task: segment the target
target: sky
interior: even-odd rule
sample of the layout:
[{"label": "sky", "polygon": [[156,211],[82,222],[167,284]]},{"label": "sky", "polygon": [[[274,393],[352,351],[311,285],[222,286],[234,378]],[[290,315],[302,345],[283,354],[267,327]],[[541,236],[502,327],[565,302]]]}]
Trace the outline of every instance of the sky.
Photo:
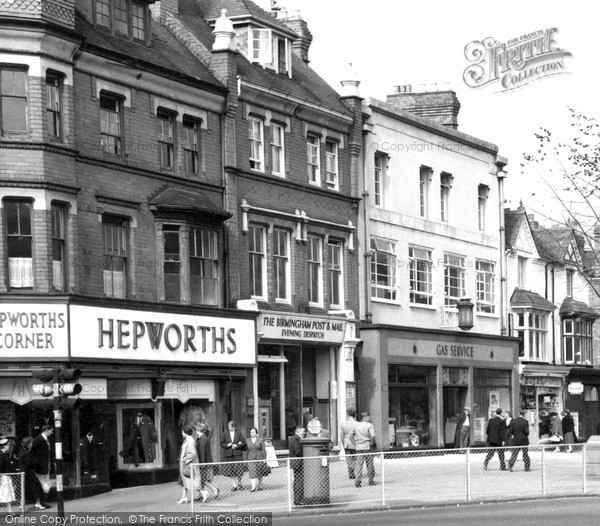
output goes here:
[{"label": "sky", "polygon": [[[506,206],[516,208],[521,200],[541,223],[551,224],[550,219],[561,221],[565,213],[540,176],[544,170],[528,168],[523,174],[523,152],[534,153],[538,145],[534,135],[541,126],[551,130],[555,135],[568,134],[571,130],[569,107],[600,119],[599,78],[597,24],[600,17],[600,5],[574,0],[570,2],[509,0],[496,3],[468,1],[451,2],[435,0],[420,3],[389,0],[278,0],[278,6],[299,10],[313,35],[309,56],[313,68],[339,92],[340,80],[347,76],[349,61],[360,82],[360,96],[385,100],[397,85],[411,84],[415,92],[416,85],[438,83],[455,91],[460,101],[459,130],[498,145],[500,154],[507,158]],[[563,74],[550,76],[507,92],[498,82],[475,88],[466,85],[462,75],[470,63],[465,56],[465,48],[469,43],[490,37],[501,43],[550,28],[557,28],[553,34],[554,46],[570,53],[564,60]],[[270,0],[255,0],[263,8],[270,9]],[[565,183],[545,176],[556,189]]]}]

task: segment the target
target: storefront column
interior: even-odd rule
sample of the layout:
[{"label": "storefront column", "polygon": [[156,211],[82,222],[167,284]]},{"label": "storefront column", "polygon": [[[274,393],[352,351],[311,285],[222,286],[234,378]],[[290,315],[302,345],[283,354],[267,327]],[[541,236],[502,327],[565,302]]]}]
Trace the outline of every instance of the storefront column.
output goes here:
[{"label": "storefront column", "polygon": [[[468,368],[468,386],[466,404],[467,406],[471,407],[471,414],[470,419],[474,418],[475,410],[473,405],[474,375],[474,368],[470,365]],[[473,424],[471,421],[471,429],[473,429]]]},{"label": "storefront column", "polygon": [[444,431],[445,433],[444,422],[443,399],[443,366],[439,363],[436,368],[436,417],[437,439],[437,445],[443,448],[445,444]]},{"label": "storefront column", "polygon": [[[337,402],[338,426],[342,421],[346,420],[346,416],[348,408],[346,393],[346,382],[355,382],[354,369],[354,357],[357,345],[362,341],[356,338],[349,338],[344,340],[343,345],[339,348],[339,353],[337,363],[336,373],[338,381],[337,386],[338,391]],[[353,391],[356,393],[356,389]],[[337,428],[336,435],[337,437]]]},{"label": "storefront column", "polygon": [[[285,363],[282,361],[280,364],[279,385],[280,399],[279,409],[280,421],[281,422],[285,423],[286,415],[286,407],[287,401],[284,394],[285,392]],[[286,433],[286,429],[285,425],[280,425],[280,440],[287,440]],[[280,354],[283,358],[284,354],[284,349],[281,345]]]},{"label": "storefront column", "polygon": [[255,429],[259,429],[259,407],[258,384],[258,363],[257,367],[253,368],[252,373],[253,379],[252,377],[253,388],[252,386],[253,392],[253,410],[254,416],[253,421]]}]

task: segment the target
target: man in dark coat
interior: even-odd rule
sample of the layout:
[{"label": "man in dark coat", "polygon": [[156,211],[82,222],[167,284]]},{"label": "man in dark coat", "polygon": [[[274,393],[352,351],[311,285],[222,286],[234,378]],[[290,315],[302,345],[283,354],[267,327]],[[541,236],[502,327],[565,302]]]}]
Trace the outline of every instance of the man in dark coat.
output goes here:
[{"label": "man in dark coat", "polygon": [[42,433],[34,438],[31,450],[31,454],[33,461],[36,474],[45,475],[50,475],[52,468],[52,448],[50,440],[54,430],[52,426],[47,424],[42,427]]},{"label": "man in dark coat", "polygon": [[303,450],[301,442],[301,439],[304,438],[305,429],[302,425],[298,425],[295,430],[295,434],[289,439],[289,456],[294,459],[290,461],[290,466],[294,473],[293,489],[294,501],[294,505],[298,506],[303,504],[304,496],[304,489],[303,484],[304,480],[303,469]]},{"label": "man in dark coat", "polygon": [[506,470],[504,450],[501,447],[505,438],[506,423],[502,417],[502,409],[497,407],[495,416],[489,420],[486,428],[487,438],[487,442],[490,448],[484,461],[484,470],[487,470],[488,464],[496,452],[497,452],[500,462],[501,470]]},{"label": "man in dark coat", "polygon": [[80,439],[81,461],[82,470],[97,470],[99,461],[100,450],[101,446],[98,438],[91,430],[86,433],[86,435]]},{"label": "man in dark coat", "polygon": [[[212,457],[209,438],[207,435],[208,427],[205,423],[200,423],[197,429],[199,434],[196,443],[196,448],[198,456],[198,462],[201,464],[210,464],[213,462]],[[210,483],[212,479],[211,474],[212,467],[206,466],[200,466],[200,472],[201,486],[200,490],[203,501],[206,501],[207,493],[204,488],[207,487],[212,490],[217,499],[220,490]]]},{"label": "man in dark coat", "polygon": [[[529,432],[529,424],[523,416],[524,413],[521,411],[518,418],[512,420],[509,425],[510,429],[511,441],[511,446],[528,446],[529,442],[528,438]],[[530,460],[527,447],[523,447],[519,448],[517,447],[513,449],[511,457],[509,461],[509,471],[513,472],[513,467],[516,461],[519,451],[523,452],[522,453],[525,469],[525,471],[530,471]]]},{"label": "man in dark coat", "polygon": [[577,443],[577,437],[575,431],[575,427],[574,420],[571,414],[569,409],[564,409],[561,414],[563,415],[562,422],[562,426],[564,439],[564,443],[568,445],[567,452],[572,452],[572,444]]}]

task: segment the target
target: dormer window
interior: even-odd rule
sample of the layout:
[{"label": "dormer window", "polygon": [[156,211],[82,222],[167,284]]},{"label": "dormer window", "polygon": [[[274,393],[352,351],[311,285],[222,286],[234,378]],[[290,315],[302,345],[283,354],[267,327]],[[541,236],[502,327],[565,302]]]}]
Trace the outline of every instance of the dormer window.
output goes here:
[{"label": "dormer window", "polygon": [[149,21],[147,4],[133,0],[94,0],[94,12],[96,25],[104,28],[112,33],[131,39],[138,41],[145,41],[148,34],[148,27]]},{"label": "dormer window", "polygon": [[257,63],[267,68],[272,69],[279,73],[290,74],[290,69],[291,59],[290,52],[291,48],[287,39],[274,34],[271,29],[257,28],[250,28],[251,33],[249,54],[251,62]]}]

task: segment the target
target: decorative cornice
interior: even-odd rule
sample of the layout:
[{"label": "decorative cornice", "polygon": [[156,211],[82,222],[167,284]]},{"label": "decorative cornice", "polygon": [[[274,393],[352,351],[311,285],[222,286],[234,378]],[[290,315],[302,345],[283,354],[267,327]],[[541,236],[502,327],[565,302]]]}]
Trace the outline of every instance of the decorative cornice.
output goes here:
[{"label": "decorative cornice", "polygon": [[348,202],[354,204],[358,204],[361,200],[361,198],[349,196],[332,190],[325,189],[315,186],[298,184],[277,176],[271,176],[267,174],[261,174],[245,171],[235,167],[225,167],[225,171],[234,173],[239,177],[250,179],[263,183],[269,183],[275,185],[321,196]]},{"label": "decorative cornice", "polygon": [[220,192],[224,191],[224,185],[216,184],[186,179],[172,175],[167,175],[160,172],[125,166],[115,162],[90,158],[82,156],[77,156],[76,161],[81,163],[113,169],[123,172],[146,177],[180,185],[183,185],[198,189],[207,188],[213,189]]},{"label": "decorative cornice", "polygon": [[0,187],[9,188],[20,188],[39,189],[48,190],[71,194],[76,195],[81,189],[81,187],[77,187],[44,181],[34,181],[12,180],[0,180]]},{"label": "decorative cornice", "polygon": [[53,153],[57,153],[70,156],[74,156],[77,155],[77,150],[60,144],[38,142],[16,141],[12,140],[8,141],[0,138],[0,148],[9,149],[31,150],[44,151],[48,151]]}]

